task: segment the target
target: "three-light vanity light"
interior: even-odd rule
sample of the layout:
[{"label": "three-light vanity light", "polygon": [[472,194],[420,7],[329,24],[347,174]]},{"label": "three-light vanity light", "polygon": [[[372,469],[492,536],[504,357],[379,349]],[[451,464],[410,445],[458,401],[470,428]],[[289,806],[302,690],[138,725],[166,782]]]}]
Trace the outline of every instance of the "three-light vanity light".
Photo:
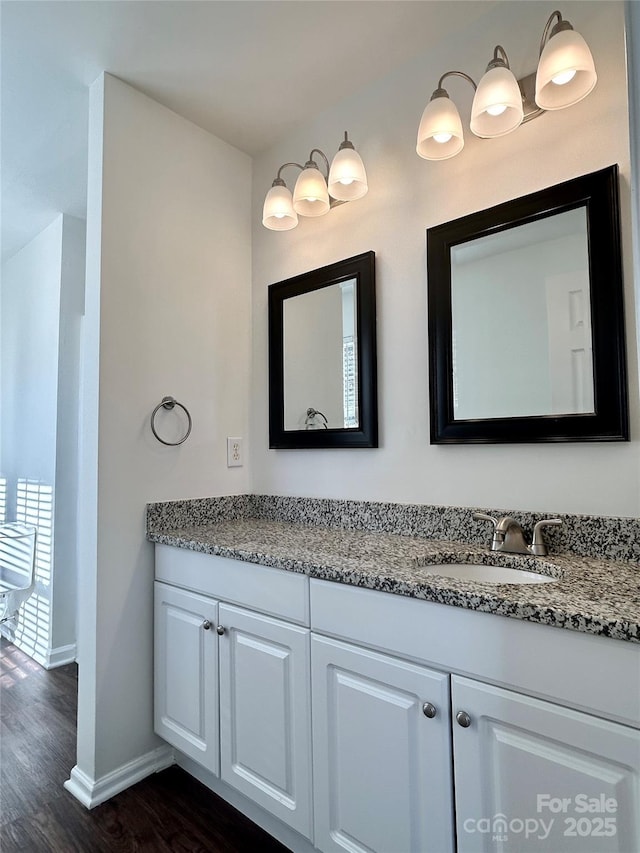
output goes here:
[{"label": "three-light vanity light", "polygon": [[540,44],[537,72],[518,81],[511,70],[506,52],[502,46],[498,45],[483,77],[477,86],[470,76],[460,71],[450,71],[443,74],[425,109],[419,126],[416,150],[420,157],[430,160],[443,160],[454,156],[462,150],[464,143],[462,124],[459,112],[442,85],[446,77],[461,77],[471,84],[475,92],[471,111],[470,128],[473,134],[482,138],[494,138],[510,133],[522,124],[548,110],[557,110],[573,105],[587,96],[595,86],[597,79],[593,58],[585,40],[558,11],[554,11],[547,20]]},{"label": "three-light vanity light", "polygon": [[[298,226],[298,216],[317,217],[325,214],[335,205],[363,197],[368,189],[366,174],[362,160],[345,132],[345,137],[330,166],[326,155],[319,149],[313,148],[304,166],[294,162],[282,164],[264,201],[262,223],[267,229],[280,231],[289,230]],[[281,176],[282,170],[292,166],[300,170],[292,195]],[[319,155],[325,168],[324,174],[319,168],[313,154]]]}]

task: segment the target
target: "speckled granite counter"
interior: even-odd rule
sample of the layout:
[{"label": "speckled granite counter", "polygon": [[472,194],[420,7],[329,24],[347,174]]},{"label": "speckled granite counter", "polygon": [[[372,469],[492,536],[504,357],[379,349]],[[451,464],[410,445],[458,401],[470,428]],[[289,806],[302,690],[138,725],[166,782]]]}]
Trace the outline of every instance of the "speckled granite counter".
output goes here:
[{"label": "speckled granite counter", "polygon": [[[345,530],[291,522],[243,517],[243,507],[232,513],[235,517],[189,525],[184,513],[170,522],[148,524],[147,537],[150,541],[303,573],[313,577],[603,636],[640,643],[640,569],[635,561],[602,560],[565,553],[542,558],[495,553],[478,545],[363,530]],[[539,584],[501,584],[441,577],[427,573],[423,567],[428,564],[453,562],[492,564],[537,571],[557,578],[555,582]]]}]

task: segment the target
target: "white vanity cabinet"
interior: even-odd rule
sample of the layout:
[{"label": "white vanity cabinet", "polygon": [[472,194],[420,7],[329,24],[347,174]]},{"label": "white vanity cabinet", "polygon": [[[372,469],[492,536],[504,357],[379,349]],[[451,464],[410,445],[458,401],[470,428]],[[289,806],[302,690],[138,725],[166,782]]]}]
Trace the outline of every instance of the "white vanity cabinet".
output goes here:
[{"label": "white vanity cabinet", "polygon": [[[640,850],[640,646],[368,590],[311,580],[311,602],[316,846],[324,852],[341,851],[376,853],[425,853],[455,850],[460,853],[632,853]],[[441,713],[429,720],[420,712],[422,701],[431,702]],[[457,833],[450,825],[455,811]],[[618,717],[631,725],[605,718]]]},{"label": "white vanity cabinet", "polygon": [[629,853],[640,850],[640,732],[632,728],[508,690],[454,675],[452,679],[452,703],[454,719],[453,731],[458,853],[565,853]]},{"label": "white vanity cabinet", "polygon": [[[310,668],[307,577],[165,546],[156,546],[155,623],[155,731],[176,748],[305,837],[312,835]],[[237,606],[246,601],[268,612]]]},{"label": "white vanity cabinet", "polygon": [[424,667],[324,637],[312,637],[315,822],[315,846],[324,851],[399,853],[451,853],[454,848],[450,745],[449,677]]},{"label": "white vanity cabinet", "polygon": [[156,548],[155,730],[179,751],[182,765],[297,853],[638,853],[640,849],[640,645],[339,583],[159,544]]}]

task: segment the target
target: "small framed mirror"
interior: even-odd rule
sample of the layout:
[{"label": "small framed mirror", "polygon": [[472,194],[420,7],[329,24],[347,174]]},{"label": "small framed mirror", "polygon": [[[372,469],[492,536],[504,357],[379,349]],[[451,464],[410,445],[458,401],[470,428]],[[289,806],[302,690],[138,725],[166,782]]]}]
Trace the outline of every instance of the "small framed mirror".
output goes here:
[{"label": "small framed mirror", "polygon": [[378,447],[375,279],[375,253],[370,251],[272,285],[268,289],[269,335],[269,432],[271,449]]},{"label": "small framed mirror", "polygon": [[627,390],[617,166],[613,166],[427,230],[431,431],[432,444],[562,441],[628,441]]}]

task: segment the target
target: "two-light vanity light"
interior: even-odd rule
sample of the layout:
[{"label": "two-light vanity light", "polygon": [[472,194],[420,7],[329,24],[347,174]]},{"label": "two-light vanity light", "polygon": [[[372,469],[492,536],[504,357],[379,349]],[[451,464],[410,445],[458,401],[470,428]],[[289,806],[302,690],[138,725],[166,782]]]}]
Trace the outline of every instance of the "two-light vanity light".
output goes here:
[{"label": "two-light vanity light", "polygon": [[586,42],[562,16],[559,11],[554,11],[546,22],[541,41],[537,72],[519,81],[510,69],[508,57],[503,47],[498,45],[484,75],[477,86],[470,76],[460,71],[450,71],[443,74],[422,116],[418,132],[416,151],[423,159],[434,160],[448,159],[461,151],[464,145],[462,124],[458,110],[442,85],[446,77],[457,76],[467,80],[475,90],[471,113],[470,130],[478,137],[491,138],[508,134],[525,122],[548,110],[556,110],[573,105],[588,95],[595,86],[597,79],[593,58]]},{"label": "two-light vanity light", "polygon": [[[312,149],[308,160],[304,166],[297,163],[285,163],[280,167],[264,202],[262,223],[268,229],[281,231],[293,229],[298,225],[298,215],[313,217],[324,215],[337,204],[358,199],[364,196],[368,189],[366,174],[362,160],[345,132],[345,137],[330,166],[326,156],[320,149]],[[281,177],[282,170],[290,166],[298,168],[301,172],[296,181],[293,196]],[[325,170],[323,175],[313,157],[317,153],[324,162]]]}]

